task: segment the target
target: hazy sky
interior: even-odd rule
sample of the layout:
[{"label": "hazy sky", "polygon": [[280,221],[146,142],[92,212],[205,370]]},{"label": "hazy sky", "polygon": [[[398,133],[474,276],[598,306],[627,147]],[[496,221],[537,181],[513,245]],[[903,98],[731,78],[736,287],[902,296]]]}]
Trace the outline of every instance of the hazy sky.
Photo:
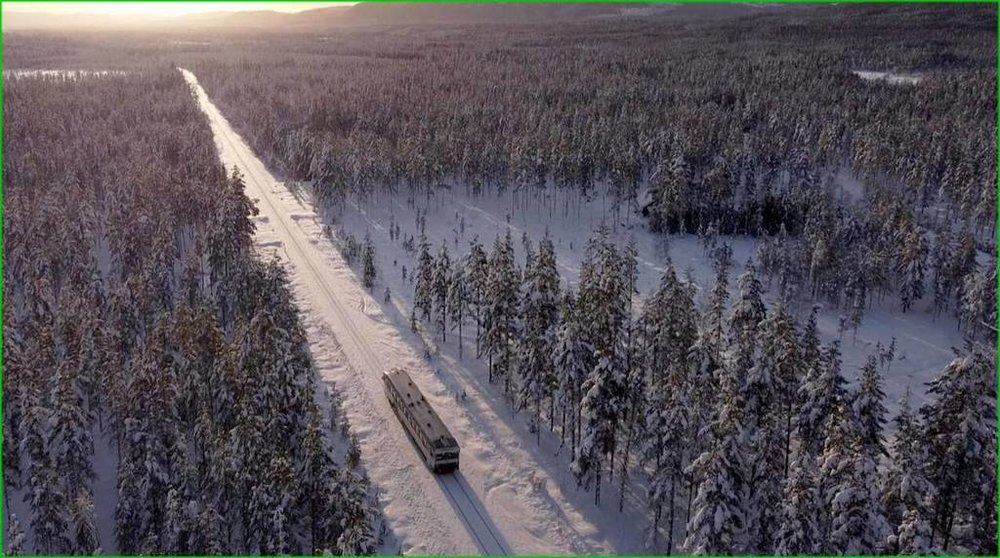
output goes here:
[{"label": "hazy sky", "polygon": [[354,2],[3,2],[2,6],[3,12],[46,12],[63,14],[82,13],[105,14],[132,14],[181,15],[190,13],[224,11],[268,10],[287,12],[295,12],[329,6],[350,4]]}]

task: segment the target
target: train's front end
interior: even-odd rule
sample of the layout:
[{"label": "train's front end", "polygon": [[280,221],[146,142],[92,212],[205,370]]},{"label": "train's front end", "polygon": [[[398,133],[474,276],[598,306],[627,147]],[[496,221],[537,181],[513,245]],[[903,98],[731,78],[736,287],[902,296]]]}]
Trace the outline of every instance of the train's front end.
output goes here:
[{"label": "train's front end", "polygon": [[449,437],[442,440],[438,440],[434,445],[434,460],[433,469],[435,473],[449,473],[459,468],[459,463],[460,449],[454,438]]}]

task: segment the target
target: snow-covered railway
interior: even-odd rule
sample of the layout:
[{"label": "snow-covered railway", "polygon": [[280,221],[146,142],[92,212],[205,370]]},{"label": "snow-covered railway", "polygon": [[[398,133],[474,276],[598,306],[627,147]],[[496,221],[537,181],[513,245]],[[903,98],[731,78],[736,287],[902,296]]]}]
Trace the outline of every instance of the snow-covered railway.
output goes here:
[{"label": "snow-covered railway", "polygon": [[298,298],[307,298],[337,333],[337,341],[354,371],[354,385],[337,385],[369,423],[364,444],[374,452],[365,462],[385,497],[398,503],[387,516],[394,528],[401,525],[405,533],[395,533],[400,536],[412,535],[407,546],[422,554],[468,554],[475,551],[493,555],[512,553],[476,495],[462,477],[444,476],[436,480],[419,462],[419,457],[410,448],[406,434],[394,419],[391,407],[381,392],[381,372],[386,369],[374,347],[377,342],[360,324],[338,295],[344,291],[344,285],[332,281],[324,268],[324,256],[292,221],[295,217],[280,209],[274,199],[276,182],[249,150],[207,96],[192,73],[181,68],[186,81],[192,86],[200,106],[207,116],[220,148],[220,156],[227,166],[236,165],[245,176],[248,196],[258,199],[262,215],[276,229],[289,264],[309,287],[301,292],[299,285],[292,284]]}]

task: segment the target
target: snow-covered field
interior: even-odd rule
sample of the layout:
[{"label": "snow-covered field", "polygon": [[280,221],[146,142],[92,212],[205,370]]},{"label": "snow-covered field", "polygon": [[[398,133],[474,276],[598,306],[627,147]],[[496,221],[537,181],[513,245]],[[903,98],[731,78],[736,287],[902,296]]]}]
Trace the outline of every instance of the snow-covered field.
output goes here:
[{"label": "snow-covered field", "polygon": [[[638,302],[657,286],[668,256],[681,276],[690,273],[695,279],[702,294],[711,288],[713,277],[708,256],[695,235],[666,235],[650,232],[640,216],[622,211],[616,226],[612,220],[611,201],[598,194],[589,202],[580,202],[576,193],[556,190],[491,193],[476,196],[462,187],[409,199],[404,195],[377,194],[365,201],[351,200],[345,206],[326,213],[336,226],[360,239],[367,233],[376,242],[381,282],[389,285],[398,315],[408,318],[414,287],[401,281],[401,265],[412,271],[417,262],[399,244],[388,239],[388,222],[399,222],[404,236],[416,234],[415,214],[425,215],[425,230],[435,256],[444,240],[453,259],[467,252],[469,241],[476,235],[488,250],[495,236],[511,229],[516,251],[520,249],[523,232],[535,243],[548,231],[555,245],[563,284],[576,285],[587,239],[601,222],[612,228],[613,237],[622,242],[635,241],[639,259]],[[897,340],[896,360],[885,375],[887,403],[891,411],[908,386],[912,389],[915,405],[923,401],[923,383],[933,378],[955,356],[951,348],[962,346],[962,336],[955,321],[948,313],[933,320],[926,300],[904,315],[900,312],[897,297],[891,294],[866,313],[856,338],[851,331],[845,332],[842,341],[844,375],[853,381],[868,355],[874,352],[877,343],[887,346],[894,336]],[[732,295],[736,294],[736,277],[743,272],[746,261],[756,254],[756,242],[743,236],[726,238],[733,248]],[[818,326],[826,342],[837,340],[840,311],[836,308],[821,307]],[[805,320],[811,305],[805,303],[795,309],[802,324]],[[845,172],[837,178],[850,190],[856,181]],[[458,352],[451,335],[442,350],[447,354]],[[466,337],[467,346],[474,344],[474,338]],[[396,325],[408,328],[405,318]]]},{"label": "snow-covered field", "polygon": [[74,80],[86,77],[124,76],[127,72],[116,70],[52,70],[30,69],[21,69],[19,70],[5,70],[1,73],[4,78],[13,77],[29,77],[60,78],[68,80]]},{"label": "snow-covered field", "polygon": [[[613,223],[612,199],[599,194],[585,201],[574,192],[536,189],[474,195],[461,186],[415,197],[379,192],[364,200],[351,199],[337,208],[314,208],[308,185],[285,185],[274,178],[213,106],[190,73],[185,72],[209,118],[225,165],[238,165],[247,178],[247,194],[259,204],[257,246],[287,262],[321,379],[344,394],[343,406],[361,444],[362,459],[374,482],[381,488],[385,512],[393,534],[383,551],[425,554],[483,554],[643,553],[646,524],[641,501],[641,478],[628,485],[625,512],[618,513],[618,478],[604,486],[602,507],[594,507],[592,494],[577,488],[568,466],[568,448],[560,448],[558,436],[545,431],[538,446],[525,417],[515,415],[502,395],[502,386],[488,384],[485,363],[474,360],[474,326],[465,328],[464,340],[450,331],[447,343],[440,344],[422,326],[416,334],[408,326],[414,286],[401,278],[403,265],[411,272],[416,266],[415,257],[389,236],[390,223],[399,223],[402,238],[417,234],[417,214],[423,216],[434,255],[445,242],[453,259],[465,254],[474,236],[489,249],[495,236],[510,230],[520,253],[522,232],[536,243],[548,231],[555,245],[563,284],[575,285],[587,238],[604,221],[619,241],[634,240],[639,254],[639,299],[656,286],[668,255],[682,275],[688,269],[703,291],[711,286],[709,261],[696,237],[653,235],[638,216],[623,209]],[[897,358],[885,376],[889,412],[909,386],[918,405],[923,397],[923,383],[934,377],[953,356],[950,348],[962,342],[954,321],[946,316],[934,322],[922,306],[906,314],[899,313],[893,297],[887,297],[884,307],[869,310],[856,338],[848,331],[843,339],[844,375],[851,381],[878,341],[885,345],[897,337]],[[462,445],[461,473],[437,478],[425,468],[382,394],[381,371],[396,366],[407,369]],[[361,240],[367,233],[375,243],[379,278],[372,293],[367,292],[323,229],[326,223]],[[734,253],[733,279],[756,249],[751,239],[730,238]],[[818,324],[827,342],[837,338],[839,311],[824,308]],[[436,355],[428,362],[422,357],[425,347]],[[458,359],[458,342],[464,343],[464,359]],[[390,302],[383,301],[384,288],[391,290]]]},{"label": "snow-covered field", "polygon": [[923,80],[923,76],[914,74],[901,74],[890,72],[874,71],[854,70],[853,73],[862,79],[868,81],[877,81],[882,80],[893,85],[914,85]]}]

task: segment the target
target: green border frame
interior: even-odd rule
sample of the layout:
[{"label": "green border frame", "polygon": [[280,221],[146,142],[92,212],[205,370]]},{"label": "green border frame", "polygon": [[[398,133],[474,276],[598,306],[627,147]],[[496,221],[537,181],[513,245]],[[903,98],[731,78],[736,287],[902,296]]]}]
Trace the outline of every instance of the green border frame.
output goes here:
[{"label": "green border frame", "polygon": [[[467,4],[516,3],[524,4],[541,3],[586,3],[655,4],[659,3],[680,4],[882,4],[1000,4],[1000,0],[775,0],[768,1],[756,0],[741,1],[737,0],[648,0],[644,2],[635,0],[361,0],[370,3],[463,3]],[[1000,6],[998,6],[997,19],[997,67],[998,79],[996,93],[998,101],[996,117],[997,143],[997,163],[1000,168]],[[79,3],[94,3],[84,0],[0,0],[0,37],[2,33],[2,4]],[[301,4],[310,1],[280,0],[212,0],[219,2],[270,5],[294,2]],[[0,150],[0,253],[3,246],[3,222],[2,150]],[[198,1],[180,2],[173,0],[103,0],[102,3],[153,3],[183,3],[198,4]],[[3,478],[2,453],[0,453],[0,516],[3,516]],[[997,228],[995,232],[996,248],[1000,249],[1000,203],[997,209]],[[1000,431],[1000,373],[997,377],[998,429]],[[2,113],[3,90],[0,86],[0,144],[3,140]],[[0,335],[0,393],[2,389],[3,340]],[[5,529],[0,528],[0,555],[2,555],[3,542],[6,535]],[[3,282],[3,258],[0,258],[0,290]],[[1000,341],[1000,313],[995,325],[998,332],[996,341]],[[0,71],[3,66],[3,46],[0,40]],[[1000,287],[995,296],[1000,309]],[[1000,348],[993,364],[1000,362]],[[0,315],[3,308],[3,300],[0,294]],[[1000,275],[1000,259],[997,259],[997,270]],[[998,179],[997,190],[1000,198],[1000,179]],[[541,558],[547,555],[521,555]],[[2,398],[0,398],[0,417],[2,417]],[[1000,458],[996,469],[1000,477]],[[0,429],[0,445],[4,437]],[[37,556],[62,556],[58,555],[32,555]],[[125,556],[121,555],[104,555],[109,556]]]}]

